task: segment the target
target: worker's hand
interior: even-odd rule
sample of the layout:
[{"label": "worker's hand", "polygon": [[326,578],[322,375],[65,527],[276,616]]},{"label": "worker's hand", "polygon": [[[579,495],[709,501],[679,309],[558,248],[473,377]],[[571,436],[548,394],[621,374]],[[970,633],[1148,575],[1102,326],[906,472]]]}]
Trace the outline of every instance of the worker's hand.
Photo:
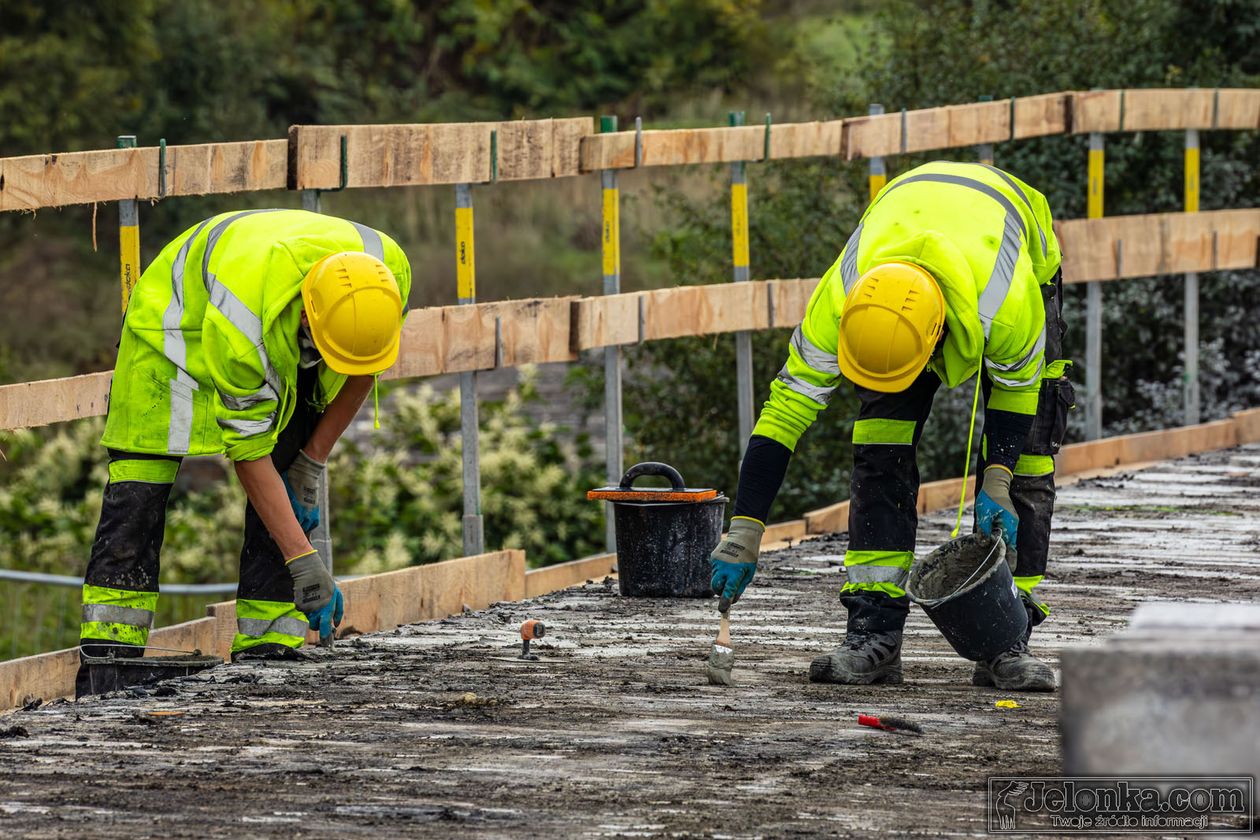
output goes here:
[{"label": "worker's hand", "polygon": [[294,513],[303,531],[308,533],[319,525],[321,515],[319,487],[320,481],[325,474],[327,467],[311,458],[303,451],[299,451],[291,466],[281,474]]},{"label": "worker's hand", "polygon": [[712,573],[711,588],[715,595],[719,595],[725,603],[735,604],[755,575],[762,536],[765,530],[764,524],[757,520],[745,517],[734,517],[727,535],[711,554],[710,561]]},{"label": "worker's hand", "polygon": [[1019,522],[1010,494],[1010,487],[1013,476],[1011,470],[999,465],[993,465],[986,468],[981,489],[975,501],[976,530],[993,537],[995,529],[1000,530],[1007,549],[1013,552],[1016,548]]},{"label": "worker's hand", "polygon": [[312,551],[286,561],[287,567],[293,581],[293,600],[297,609],[305,614],[315,627],[314,618],[340,594],[333,577],[316,551]]},{"label": "worker's hand", "polygon": [[321,642],[332,636],[335,628],[340,626],[344,612],[344,597],[339,588],[334,584],[333,596],[330,602],[317,611],[307,615],[310,629],[318,632]]}]

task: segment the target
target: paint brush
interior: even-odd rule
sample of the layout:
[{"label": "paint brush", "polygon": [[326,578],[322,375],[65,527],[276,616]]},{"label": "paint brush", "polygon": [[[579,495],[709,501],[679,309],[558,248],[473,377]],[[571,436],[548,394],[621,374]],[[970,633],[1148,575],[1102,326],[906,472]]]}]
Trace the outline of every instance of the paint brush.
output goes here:
[{"label": "paint brush", "polygon": [[723,596],[719,601],[720,627],[706,665],[706,672],[710,685],[733,685],[732,676],[734,657],[730,636],[730,623],[729,610],[732,603]]}]

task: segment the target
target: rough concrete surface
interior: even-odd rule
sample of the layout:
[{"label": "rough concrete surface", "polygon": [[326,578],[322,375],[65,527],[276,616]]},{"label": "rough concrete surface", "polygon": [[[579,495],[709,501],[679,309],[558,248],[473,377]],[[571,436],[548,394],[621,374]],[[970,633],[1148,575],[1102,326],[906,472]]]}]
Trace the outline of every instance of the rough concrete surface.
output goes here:
[{"label": "rough concrete surface", "polygon": [[[151,695],[62,703],[0,717],[0,829],[10,836],[74,837],[293,836],[590,836],[955,836],[985,833],[984,780],[990,775],[1059,773],[1058,695],[1014,695],[969,685],[972,665],[955,657],[920,611],[912,611],[904,652],[905,685],[844,688],[807,682],[808,661],[840,640],[844,614],[837,601],[844,536],[816,539],[770,555],[733,617],[736,687],[708,686],[704,669],[717,625],[716,601],[626,600],[609,581],[342,643],[297,663],[233,665],[168,684]],[[1061,491],[1045,598],[1055,611],[1034,636],[1033,648],[1054,660],[1057,647],[1103,636],[1122,626],[1135,604],[1144,599],[1260,601],[1260,447],[1248,447],[1082,482]],[[860,712],[902,716],[928,733],[915,739],[856,725]],[[541,663],[517,663],[520,622],[544,619],[548,636],[535,644]],[[922,522],[919,549],[925,553],[945,538],[952,516],[938,513]],[[994,707],[1008,697],[1021,704],[1013,710]]]}]

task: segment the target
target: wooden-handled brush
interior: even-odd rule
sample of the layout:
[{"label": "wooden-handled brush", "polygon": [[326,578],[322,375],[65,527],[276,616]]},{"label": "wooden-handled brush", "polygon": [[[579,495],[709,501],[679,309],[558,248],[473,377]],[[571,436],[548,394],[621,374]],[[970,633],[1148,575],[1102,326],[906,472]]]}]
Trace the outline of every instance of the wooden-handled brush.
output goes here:
[{"label": "wooden-handled brush", "polygon": [[723,596],[719,600],[720,627],[706,665],[706,672],[710,685],[733,685],[732,676],[734,661],[734,655],[730,637],[730,622],[729,611],[731,604],[729,600]]}]

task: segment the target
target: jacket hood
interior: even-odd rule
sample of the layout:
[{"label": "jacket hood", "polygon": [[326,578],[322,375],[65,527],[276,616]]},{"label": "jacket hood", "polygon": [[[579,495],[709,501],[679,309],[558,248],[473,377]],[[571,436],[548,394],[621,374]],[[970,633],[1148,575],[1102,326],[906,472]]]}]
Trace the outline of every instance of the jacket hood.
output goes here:
[{"label": "jacket hood", "polygon": [[946,303],[946,328],[943,349],[928,363],[941,377],[947,387],[955,387],[975,376],[978,371],[983,357],[985,342],[983,327],[979,318],[976,284],[970,265],[960,250],[948,239],[940,234],[928,231],[903,240],[876,245],[869,254],[863,254],[863,262],[868,266],[878,262],[903,261],[918,265],[930,272],[939,284]]}]

